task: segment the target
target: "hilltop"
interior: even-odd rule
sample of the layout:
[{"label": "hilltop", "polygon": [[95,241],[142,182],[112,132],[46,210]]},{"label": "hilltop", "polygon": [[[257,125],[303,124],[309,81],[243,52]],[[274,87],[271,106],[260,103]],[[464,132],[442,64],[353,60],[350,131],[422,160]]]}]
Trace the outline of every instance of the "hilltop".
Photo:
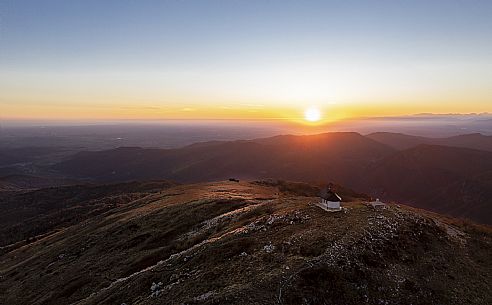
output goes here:
[{"label": "hilltop", "polygon": [[[182,185],[160,182],[104,186],[63,187],[15,195],[20,199],[61,196],[71,194],[61,210],[81,209],[83,216],[94,205],[94,213],[46,228],[39,236],[29,236],[31,231],[25,231],[8,247],[4,242],[0,256],[0,304],[235,304],[491,304],[492,296],[489,288],[492,281],[492,233],[490,228],[463,222],[402,205],[390,205],[386,210],[376,211],[362,204],[368,197],[338,186],[333,187],[345,199],[343,212],[328,213],[315,206],[317,187],[307,184],[271,181],[239,182],[227,181]],[[16,215],[19,229],[26,220],[31,226],[37,217],[50,216],[53,221],[57,219],[51,210],[46,210],[34,200],[28,206],[39,211],[38,215],[24,214],[21,207],[14,205],[2,206],[3,210]]]}]

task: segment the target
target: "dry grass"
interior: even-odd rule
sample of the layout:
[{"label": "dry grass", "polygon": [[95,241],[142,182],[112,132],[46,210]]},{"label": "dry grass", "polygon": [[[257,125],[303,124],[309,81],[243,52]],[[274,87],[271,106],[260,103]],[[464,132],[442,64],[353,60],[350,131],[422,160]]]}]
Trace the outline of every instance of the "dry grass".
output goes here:
[{"label": "dry grass", "polygon": [[[317,198],[304,196],[309,189],[304,185],[286,183],[285,191],[280,193],[277,185],[223,182],[174,187],[165,192],[125,205],[108,214],[98,216],[71,227],[55,235],[45,237],[22,248],[0,256],[0,304],[123,304],[405,304],[491,304],[492,296],[488,287],[491,280],[491,231],[472,224],[457,222],[411,208],[391,206],[384,211],[375,211],[362,205],[363,198],[344,204],[347,212],[327,213],[310,203]],[[438,222],[445,222],[466,232],[465,243],[450,237]],[[162,293],[157,297],[150,297],[152,282],[162,282]]]}]

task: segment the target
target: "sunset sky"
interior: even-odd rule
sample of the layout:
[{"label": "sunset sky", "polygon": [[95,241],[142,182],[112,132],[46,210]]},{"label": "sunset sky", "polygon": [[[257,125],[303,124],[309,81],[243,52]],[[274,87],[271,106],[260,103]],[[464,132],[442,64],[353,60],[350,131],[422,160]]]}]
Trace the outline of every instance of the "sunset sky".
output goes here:
[{"label": "sunset sky", "polygon": [[492,1],[349,1],[255,1],[251,0],[111,1],[21,1],[8,0],[0,2],[0,119],[276,119],[303,121],[305,110],[312,106],[320,111],[322,121],[334,121],[352,117],[398,115],[426,112],[447,113],[492,112]]}]

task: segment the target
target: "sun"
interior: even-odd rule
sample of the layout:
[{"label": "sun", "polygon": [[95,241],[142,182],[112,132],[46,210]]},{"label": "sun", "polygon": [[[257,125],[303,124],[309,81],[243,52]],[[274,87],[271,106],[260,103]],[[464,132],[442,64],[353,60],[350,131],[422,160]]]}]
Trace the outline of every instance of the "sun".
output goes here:
[{"label": "sun", "polygon": [[308,108],[307,108],[304,113],[305,120],[309,121],[310,122],[315,122],[320,120],[321,118],[321,113],[317,107],[312,106]]}]

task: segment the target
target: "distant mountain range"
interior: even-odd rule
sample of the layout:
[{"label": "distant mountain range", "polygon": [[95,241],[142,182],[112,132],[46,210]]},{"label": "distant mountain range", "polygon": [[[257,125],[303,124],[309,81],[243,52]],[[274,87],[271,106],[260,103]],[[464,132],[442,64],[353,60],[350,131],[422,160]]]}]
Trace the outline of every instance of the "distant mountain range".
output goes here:
[{"label": "distant mountain range", "polygon": [[243,179],[270,178],[268,177],[296,180],[334,180],[342,182],[353,180],[353,173],[358,172],[375,162],[395,152],[392,148],[356,133],[327,133],[313,136],[281,136],[247,141],[209,142],[192,145],[183,148],[166,150],[160,149],[122,148],[97,152],[82,152],[53,167],[65,174],[80,178],[86,178],[108,182],[149,179],[168,179],[183,182],[193,182],[221,180],[232,176]]},{"label": "distant mountain range", "polygon": [[433,138],[414,136],[398,133],[378,132],[367,135],[367,137],[396,149],[401,150],[414,147],[420,144],[439,145],[455,147],[459,147],[475,149],[479,150],[492,151],[492,136],[487,136],[477,133],[456,136],[444,138]]},{"label": "distant mountain range", "polygon": [[290,135],[243,141],[219,141],[199,143],[177,149],[146,149],[133,147],[94,152],[81,152],[53,167],[58,172],[69,177],[101,182],[119,182],[136,180],[165,179],[181,182],[198,182],[220,180],[232,177],[243,179],[271,178],[313,182],[335,182],[386,200],[396,200],[427,209],[460,217],[467,217],[483,223],[492,223],[492,137],[478,134],[471,134],[445,138],[428,138],[389,133],[376,133],[365,136],[351,132],[339,132],[305,136],[294,136]]}]

